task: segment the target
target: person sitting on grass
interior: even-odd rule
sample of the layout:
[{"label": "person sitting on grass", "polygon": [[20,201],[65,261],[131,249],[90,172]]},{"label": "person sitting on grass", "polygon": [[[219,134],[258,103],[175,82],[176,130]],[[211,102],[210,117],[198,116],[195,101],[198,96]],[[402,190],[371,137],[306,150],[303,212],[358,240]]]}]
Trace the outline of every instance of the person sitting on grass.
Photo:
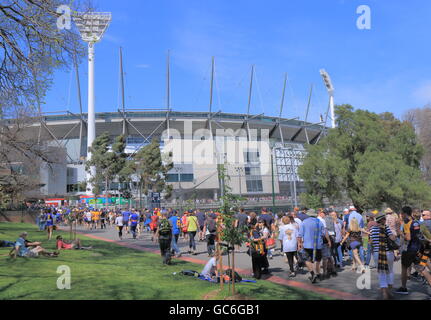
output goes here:
[{"label": "person sitting on grass", "polygon": [[57,257],[59,254],[59,252],[50,252],[45,249],[41,247],[41,242],[31,242],[26,239],[28,235],[28,232],[23,232],[16,241],[15,246],[10,253],[10,255],[14,260],[17,256],[22,257],[27,257],[29,258],[38,257],[40,253],[41,255],[49,257]]},{"label": "person sitting on grass", "polygon": [[91,247],[83,247],[81,244],[80,238],[70,242],[65,242],[60,234],[56,239],[57,242],[56,243],[57,250],[70,250],[74,249],[81,250],[89,250],[93,248]]},{"label": "person sitting on grass", "polygon": [[217,263],[220,257],[219,251],[216,251],[215,255],[207,262],[201,273],[201,276],[205,278],[207,280],[216,280],[218,276]]}]

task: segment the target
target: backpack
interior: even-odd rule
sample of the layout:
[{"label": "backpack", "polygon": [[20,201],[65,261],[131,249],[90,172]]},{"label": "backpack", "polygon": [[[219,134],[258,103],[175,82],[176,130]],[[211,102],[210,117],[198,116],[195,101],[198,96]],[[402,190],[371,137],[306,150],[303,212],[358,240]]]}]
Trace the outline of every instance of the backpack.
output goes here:
[{"label": "backpack", "polygon": [[159,234],[162,235],[170,235],[172,233],[172,229],[170,224],[168,220],[167,219],[163,219],[160,221],[159,230]]},{"label": "backpack", "polygon": [[207,223],[207,230],[211,233],[215,233],[216,231],[216,223],[214,219],[209,219]]},{"label": "backpack", "polygon": [[[226,269],[226,274],[229,278],[228,282],[229,281],[232,281],[232,269],[228,269],[227,271]],[[235,282],[240,282],[242,281],[242,277],[235,271]]]}]

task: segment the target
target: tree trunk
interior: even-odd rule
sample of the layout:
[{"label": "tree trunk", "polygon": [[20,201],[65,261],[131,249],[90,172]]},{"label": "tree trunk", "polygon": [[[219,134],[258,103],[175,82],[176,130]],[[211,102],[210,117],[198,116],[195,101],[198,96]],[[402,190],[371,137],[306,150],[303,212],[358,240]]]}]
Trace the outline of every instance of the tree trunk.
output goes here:
[{"label": "tree trunk", "polygon": [[[232,253],[232,274],[231,272],[232,276],[232,295],[235,295],[235,251],[233,248]],[[235,248],[234,244],[233,247],[234,248]]]},{"label": "tree trunk", "polygon": [[219,269],[220,287],[221,291],[223,291],[224,286],[222,274],[223,274],[223,260],[221,252],[220,243],[220,222],[218,218],[217,220],[217,234],[216,238],[217,242],[217,253],[219,257],[219,266],[218,271]]}]

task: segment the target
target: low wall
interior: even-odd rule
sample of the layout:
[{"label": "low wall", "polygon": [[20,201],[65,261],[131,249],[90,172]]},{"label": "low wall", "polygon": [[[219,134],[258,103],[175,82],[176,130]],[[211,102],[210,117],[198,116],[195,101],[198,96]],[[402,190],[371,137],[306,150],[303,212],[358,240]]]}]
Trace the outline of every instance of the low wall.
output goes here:
[{"label": "low wall", "polygon": [[18,223],[22,222],[27,223],[35,223],[38,212],[36,211],[25,210],[21,211],[0,211],[0,222],[9,222]]}]

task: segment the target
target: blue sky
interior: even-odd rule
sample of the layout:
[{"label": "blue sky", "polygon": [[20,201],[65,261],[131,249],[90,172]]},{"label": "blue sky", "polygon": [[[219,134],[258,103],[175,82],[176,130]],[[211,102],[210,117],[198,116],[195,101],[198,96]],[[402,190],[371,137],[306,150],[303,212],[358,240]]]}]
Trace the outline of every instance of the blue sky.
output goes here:
[{"label": "blue sky", "polygon": [[[335,89],[335,103],[347,103],[376,112],[390,111],[400,118],[407,109],[423,106],[431,100],[431,42],[428,38],[431,28],[431,1],[425,0],[408,1],[338,0],[217,0],[213,1],[197,0],[95,0],[98,11],[112,11],[113,20],[102,42],[96,45],[96,112],[113,111],[119,109],[119,46],[123,48],[127,108],[164,108],[166,104],[166,54],[171,49],[171,89],[172,109],[180,111],[208,111],[211,56],[216,58],[216,81],[213,111],[246,113],[251,65],[255,64],[256,72],[251,109],[252,114],[278,115],[284,75],[288,73],[289,81],[283,116],[304,118],[310,85],[314,86],[309,120],[319,122],[319,115],[326,113],[327,95],[318,71],[323,67],[330,73]],[[76,94],[75,74],[64,70],[56,72],[53,86],[46,96],[44,111],[70,110],[77,113],[79,109]],[[371,30],[359,30],[355,24],[359,16],[355,11],[363,3],[371,8]],[[85,110],[87,98],[87,63],[84,58],[80,66],[82,96]]]}]

